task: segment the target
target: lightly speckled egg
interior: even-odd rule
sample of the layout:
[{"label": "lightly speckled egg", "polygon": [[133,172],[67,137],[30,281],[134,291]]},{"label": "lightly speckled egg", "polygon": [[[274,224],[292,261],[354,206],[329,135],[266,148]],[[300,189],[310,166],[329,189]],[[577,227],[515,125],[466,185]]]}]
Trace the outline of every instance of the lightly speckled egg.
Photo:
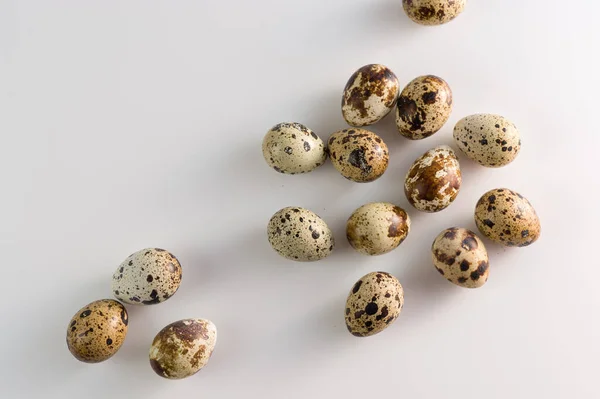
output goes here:
[{"label": "lightly speckled egg", "polygon": [[334,239],[333,234],[323,219],[311,211],[300,207],[287,207],[280,210],[273,215],[269,222],[267,231],[268,235],[268,239],[273,249],[283,257],[291,260],[303,262],[317,261],[326,257],[334,250]]},{"label": "lightly speckled egg", "polygon": [[166,250],[158,248],[145,248],[131,255],[119,266],[113,275],[112,284],[112,290],[116,298],[128,304],[148,305],[157,304],[163,302],[175,294],[180,284],[182,276],[182,268],[177,258]]},{"label": "lightly speckled egg", "polygon": [[349,332],[353,335],[359,337],[365,337],[374,335],[382,331],[397,319],[402,309],[404,302],[404,295],[403,288],[399,281],[393,276],[385,272],[373,272],[364,276],[356,282],[350,292],[346,302],[345,317],[346,325]]},{"label": "lightly speckled egg", "polygon": [[487,282],[489,275],[489,261],[487,251],[481,239],[474,233],[468,229],[455,227],[444,230],[440,233],[434,241],[432,245],[432,257],[434,265],[440,274],[449,281],[459,286],[467,288],[478,288],[482,286]]},{"label": "lightly speckled egg", "polygon": [[352,247],[360,253],[368,255],[381,255],[389,252],[398,247],[406,238],[410,229],[410,219],[405,210],[391,203],[370,203],[362,206],[355,211],[350,217],[347,222],[346,232],[347,238]]},{"label": "lightly speckled egg", "polygon": [[449,22],[457,17],[464,9],[466,4],[466,0],[403,0],[403,6],[406,13],[413,21],[422,25],[440,25]]},{"label": "lightly speckled egg", "polygon": [[482,196],[477,203],[475,211],[475,221],[478,228],[483,235],[497,243],[509,247],[525,247],[537,241],[541,232],[540,220],[535,210],[529,201],[519,193],[505,188],[501,188],[488,191]]},{"label": "lightly speckled egg", "polygon": [[399,84],[396,75],[386,66],[379,64],[370,64],[360,68],[351,76],[344,89],[342,100],[342,113],[344,118],[349,125],[357,127],[365,126],[373,124],[384,118],[393,109],[396,104],[399,90]]},{"label": "lightly speckled egg", "polygon": [[514,124],[502,116],[491,114],[474,114],[466,117],[460,120],[455,126],[453,136],[457,146],[466,156],[484,166],[489,167],[500,167],[510,164],[517,156],[521,147],[520,133]]},{"label": "lightly speckled egg", "polygon": [[458,194],[461,186],[462,180],[460,166],[457,158],[454,152],[450,147],[443,145],[432,149],[428,151],[415,161],[408,173],[405,180],[405,193],[408,200],[416,209],[425,212],[438,212],[444,210],[454,201]]},{"label": "lightly speckled egg", "polygon": [[398,131],[405,137],[414,140],[420,140],[431,136],[440,130],[450,117],[453,101],[452,96],[452,92],[447,82],[437,76],[429,75],[424,75],[416,78],[407,85],[401,93],[397,103],[396,112],[396,123]]},{"label": "lightly speckled egg", "polygon": [[285,174],[297,174],[310,172],[323,164],[327,157],[327,151],[323,141],[310,129],[299,123],[282,123],[278,124],[268,131],[263,140],[262,149],[264,158],[269,166],[278,172]]},{"label": "lightly speckled egg", "polygon": [[184,319],[168,325],[157,334],[152,343],[149,353],[150,364],[152,368],[159,376],[173,380],[186,378],[196,373],[208,363],[216,344],[217,338],[217,328],[211,321],[203,319]]},{"label": "lightly speckled egg", "polygon": [[80,309],[73,317],[69,323],[66,338],[68,348],[75,358],[86,363],[98,363],[107,360],[116,353],[124,342],[128,329],[128,314],[123,304],[111,299],[103,299],[91,303]]},{"label": "lightly speckled egg", "polygon": [[339,131],[331,135],[329,139],[329,148],[330,158],[334,166],[346,179],[361,183],[371,182],[381,177],[388,167],[389,159],[389,155],[388,148],[381,138],[374,133],[363,129],[354,128]]}]

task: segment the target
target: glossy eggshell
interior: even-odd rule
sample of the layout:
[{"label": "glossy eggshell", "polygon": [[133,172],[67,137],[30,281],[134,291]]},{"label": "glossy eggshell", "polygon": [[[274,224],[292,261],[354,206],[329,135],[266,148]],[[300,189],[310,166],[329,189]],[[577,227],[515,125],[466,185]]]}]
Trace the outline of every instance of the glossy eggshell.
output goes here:
[{"label": "glossy eggshell", "polygon": [[459,286],[467,288],[477,288],[482,286],[487,282],[489,275],[489,261],[487,251],[484,244],[476,234],[467,229],[454,227],[445,230],[437,236],[432,245],[432,255],[433,263],[439,273],[449,281]]},{"label": "glossy eggshell", "polygon": [[398,100],[396,110],[396,124],[399,132],[405,137],[414,140],[420,140],[431,136],[440,130],[449,118],[452,110],[452,92],[447,82],[437,76],[429,75],[417,77],[409,83],[402,91]]},{"label": "glossy eggshell", "polygon": [[409,202],[418,210],[425,212],[438,212],[444,210],[454,201],[458,194],[461,186],[462,180],[460,166],[457,158],[453,150],[447,146],[439,146],[427,152],[415,161],[408,173],[405,180],[405,194]]},{"label": "glossy eggshell", "polygon": [[491,114],[474,114],[466,117],[460,120],[455,126],[453,136],[457,146],[466,156],[484,166],[489,167],[501,167],[509,164],[515,159],[520,151],[521,145],[520,133],[514,124],[502,116]]},{"label": "glossy eggshell", "polygon": [[342,113],[344,118],[349,125],[359,127],[374,124],[386,116],[395,106],[399,90],[399,84],[396,75],[386,66],[379,64],[371,64],[362,67],[353,74],[347,83],[344,90],[342,100]]},{"label": "glossy eggshell", "polygon": [[182,276],[182,269],[178,259],[171,253],[161,248],[145,248],[131,255],[119,266],[113,275],[112,284],[112,290],[116,298],[128,304],[145,305],[158,304],[170,298],[179,288]]},{"label": "glossy eggshell", "polygon": [[327,157],[327,151],[324,142],[311,130],[305,126],[299,123],[280,123],[267,132],[263,140],[262,149],[264,158],[268,165],[278,172],[285,174],[297,174],[310,172],[323,164]]},{"label": "glossy eggshell", "polygon": [[489,191],[482,196],[477,203],[475,211],[475,221],[478,228],[484,236],[497,243],[509,247],[524,247],[530,245],[539,239],[541,231],[540,221],[535,210],[529,201],[519,193],[505,188],[501,188]]},{"label": "glossy eggshell", "polygon": [[150,364],[152,368],[159,376],[169,379],[183,379],[196,373],[208,363],[216,344],[217,338],[217,332],[216,327],[211,321],[202,319],[185,319],[170,324],[161,330],[153,340],[149,353]]},{"label": "glossy eggshell", "polygon": [[69,323],[67,330],[66,340],[68,348],[75,358],[86,363],[97,363],[107,360],[116,353],[124,342],[128,329],[128,315],[124,305],[112,299],[103,299],[91,303],[80,309],[73,317]]},{"label": "glossy eggshell", "polygon": [[451,21],[461,14],[464,9],[466,4],[466,0],[403,0],[403,6],[406,13],[410,19],[422,25],[440,25]]},{"label": "glossy eggshell", "polygon": [[356,128],[343,130],[332,134],[329,139],[329,148],[330,158],[334,166],[346,179],[361,183],[371,182],[381,177],[388,167],[389,159],[389,154],[387,146],[380,137],[373,133],[363,129]]},{"label": "glossy eggshell", "polygon": [[359,337],[365,337],[374,335],[384,330],[396,320],[402,309],[404,302],[404,294],[402,286],[396,278],[388,273],[384,272],[373,272],[364,276],[356,282],[350,292],[346,302],[345,317],[346,325],[349,332],[353,335]]},{"label": "glossy eggshell", "polygon": [[391,203],[370,203],[362,206],[355,211],[350,217],[347,222],[346,234],[349,242],[354,249],[363,254],[370,255],[381,255],[389,252],[398,247],[406,238],[410,229],[410,219],[405,210]]},{"label": "glossy eggshell", "polygon": [[328,256],[334,250],[334,239],[333,234],[323,219],[311,211],[300,207],[287,207],[280,210],[273,215],[269,222],[267,232],[269,242],[274,250],[283,257],[291,260],[303,262],[315,261],[320,260]]}]

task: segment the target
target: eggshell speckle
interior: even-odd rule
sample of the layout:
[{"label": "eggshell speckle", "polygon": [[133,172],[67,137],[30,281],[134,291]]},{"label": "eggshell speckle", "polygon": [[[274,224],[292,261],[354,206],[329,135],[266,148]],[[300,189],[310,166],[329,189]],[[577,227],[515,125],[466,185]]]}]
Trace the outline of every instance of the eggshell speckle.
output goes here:
[{"label": "eggshell speckle", "polygon": [[152,368],[159,376],[169,379],[183,379],[196,373],[207,364],[213,352],[217,338],[217,332],[216,327],[211,321],[202,319],[185,319],[170,324],[161,330],[154,339],[149,352],[150,364]]},{"label": "eggshell speckle", "polygon": [[124,306],[115,300],[103,299],[91,303],[80,309],[73,317],[69,323],[66,338],[68,348],[75,358],[86,363],[97,363],[107,360],[116,353],[124,342],[128,329],[128,315]]},{"label": "eggshell speckle", "polygon": [[404,294],[403,289],[399,281],[393,276],[385,272],[373,272],[364,276],[354,284],[346,301],[345,318],[348,331],[353,335],[359,337],[365,337],[374,335],[382,331],[397,319],[402,309],[404,302]]},{"label": "eggshell speckle", "polygon": [[371,182],[381,177],[386,170],[389,162],[389,155],[387,146],[379,136],[367,130],[357,128],[343,130],[332,134],[329,139],[329,149],[331,160],[334,166],[346,179],[361,183]]},{"label": "eggshell speckle", "polygon": [[272,216],[269,222],[267,231],[269,242],[275,251],[285,258],[296,261],[304,262],[315,261],[325,258],[334,250],[334,238],[331,231],[323,219],[311,211],[300,207],[288,207],[280,210]]},{"label": "eggshell speckle", "polygon": [[406,13],[413,21],[423,25],[439,25],[447,23],[457,17],[464,9],[466,4],[466,0],[403,0],[403,6]]},{"label": "eggshell speckle", "polygon": [[116,298],[128,304],[150,305],[160,303],[173,296],[179,287],[182,276],[181,266],[177,258],[169,252],[159,248],[146,248],[131,255],[119,266],[113,275],[112,290]]}]

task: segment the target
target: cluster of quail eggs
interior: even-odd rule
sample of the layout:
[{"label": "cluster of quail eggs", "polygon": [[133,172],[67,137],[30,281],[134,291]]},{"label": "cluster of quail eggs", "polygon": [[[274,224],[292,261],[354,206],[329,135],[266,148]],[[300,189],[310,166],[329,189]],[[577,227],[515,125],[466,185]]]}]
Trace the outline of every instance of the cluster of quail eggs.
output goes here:
[{"label": "cluster of quail eggs", "polygon": [[[262,151],[267,164],[279,173],[288,174],[307,173],[324,164],[327,158],[344,178],[359,183],[374,182],[386,172],[389,162],[388,147],[381,137],[365,128],[394,113],[398,134],[410,140],[423,140],[439,132],[449,119],[453,104],[452,90],[442,77],[430,75],[416,77],[401,89],[396,75],[386,65],[370,64],[360,68],[351,75],[343,91],[341,113],[349,128],[333,133],[325,142],[312,130],[298,122],[278,124],[269,130],[263,140]],[[460,193],[462,178],[458,155],[449,145],[433,147],[417,158],[407,172],[404,181],[405,196],[415,211],[435,213],[450,207]],[[479,232],[489,240],[510,247],[525,247],[536,241],[540,234],[540,222],[534,209],[527,199],[520,194],[507,188],[499,188],[484,193],[475,206],[474,217]],[[312,211],[298,206],[290,206],[277,211],[268,222],[268,242],[278,254],[287,259],[301,262],[318,261],[330,255],[336,246],[333,233],[324,220]],[[350,291],[345,310],[345,318],[348,329],[354,336],[369,336],[380,332],[396,320],[404,304],[403,287],[395,277],[386,272],[374,272],[361,277]],[[502,116],[491,114],[475,114],[463,118],[454,126],[453,141],[462,154],[485,167],[496,168],[508,165],[517,157],[521,146],[520,133],[514,124]],[[348,217],[345,236],[353,249],[362,254],[373,256],[386,254],[400,246],[410,232],[411,220],[408,211],[392,203],[378,202],[361,205]],[[461,287],[478,288],[487,282],[489,274],[489,261],[484,242],[476,233],[461,227],[452,227],[441,232],[433,241],[431,248],[432,263],[439,273],[449,281]],[[410,17],[425,24],[444,23],[463,9],[464,1],[452,2],[405,0],[404,5]],[[421,11],[427,6],[437,8],[433,13]],[[448,8],[437,7],[448,2]]]},{"label": "cluster of quail eggs", "polygon": [[[75,358],[86,363],[98,363],[113,357],[121,347],[127,335],[129,322],[127,309],[124,304],[131,305],[152,305],[164,302],[176,293],[180,285],[182,277],[182,268],[178,259],[170,252],[157,248],[146,248],[132,254],[123,261],[113,274],[111,290],[116,299],[103,299],[95,301],[81,308],[72,318],[68,325],[66,340],[68,348]],[[216,327],[211,321],[203,319],[184,319],[172,323],[162,329],[150,344],[149,355],[150,366],[158,375],[168,379],[180,379],[193,375],[206,365],[215,347],[217,335]]]}]

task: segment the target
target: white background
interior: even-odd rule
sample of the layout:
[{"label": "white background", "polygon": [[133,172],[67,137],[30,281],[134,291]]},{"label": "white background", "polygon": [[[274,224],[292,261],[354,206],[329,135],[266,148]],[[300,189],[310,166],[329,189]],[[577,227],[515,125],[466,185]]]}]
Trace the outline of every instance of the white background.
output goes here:
[{"label": "white background", "polygon": [[[188,397],[219,398],[584,398],[600,397],[597,383],[600,348],[598,146],[600,3],[589,0],[471,0],[462,16],[444,27],[420,27],[404,16],[400,0],[24,1],[0,0],[0,154],[1,336],[0,395],[4,398],[142,398]],[[341,92],[352,71],[367,63],[385,63],[397,73],[402,86],[419,74],[436,74],[447,80],[454,91],[454,111],[447,125],[436,136],[414,143],[396,133],[392,116],[372,128],[390,146],[391,162],[387,173],[375,183],[360,185],[344,180],[329,163],[311,174],[285,177],[269,169],[262,158],[261,141],[268,128],[281,121],[299,121],[325,138],[345,126],[340,111]],[[131,321],[126,342],[114,358],[91,366],[74,360],[65,346],[66,323],[81,306],[110,295],[111,273],[128,254],[147,246],[165,247],[181,259],[184,277],[178,293],[166,303],[149,307],[128,307]],[[462,156],[463,187],[454,205],[439,214],[421,214],[409,207],[402,190],[404,175],[415,158],[435,144],[452,144],[452,127],[461,117],[478,112],[500,113],[520,127],[524,148],[515,162],[500,170],[484,169]],[[466,291],[440,278],[430,262],[430,243],[442,229],[456,225],[474,229],[473,208],[481,193],[504,186],[524,194],[535,206],[543,224],[541,239],[529,248],[505,249],[487,242],[491,266],[490,281],[481,289]],[[219,341],[210,363],[200,372],[187,380],[169,381],[156,376],[148,364],[148,348],[155,334],[169,322],[188,317],[209,318],[218,326]],[[347,333],[343,317],[346,295],[357,278],[376,269],[395,274],[405,287],[405,307],[398,321],[379,335],[361,340]],[[337,248],[327,260],[300,265],[280,258],[267,243],[266,225],[273,212],[290,205],[307,207],[322,216],[336,234]],[[345,240],[345,221],[355,208],[369,201],[392,201],[409,210],[414,225],[408,239],[395,252],[373,259],[354,252]]]}]

